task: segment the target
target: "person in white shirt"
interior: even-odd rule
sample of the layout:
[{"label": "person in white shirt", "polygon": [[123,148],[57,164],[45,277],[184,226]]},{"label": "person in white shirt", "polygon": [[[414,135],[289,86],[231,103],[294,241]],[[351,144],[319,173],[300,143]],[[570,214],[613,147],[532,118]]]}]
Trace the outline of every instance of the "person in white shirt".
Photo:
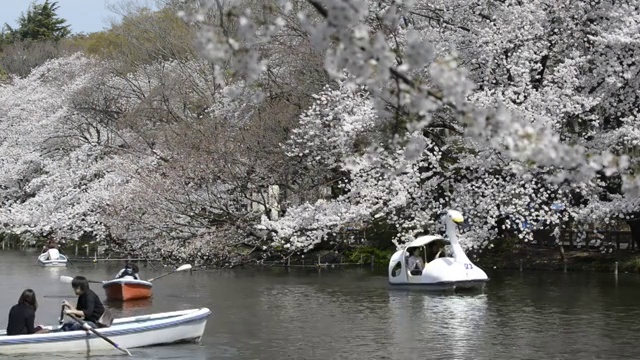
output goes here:
[{"label": "person in white shirt", "polygon": [[409,256],[408,263],[408,270],[414,275],[419,275],[421,274],[424,267],[424,264],[422,258],[421,258],[419,253],[419,249],[416,249],[410,257]]},{"label": "person in white shirt", "polygon": [[46,260],[58,260],[60,256],[60,252],[57,248],[57,244],[55,240],[49,240],[47,244],[44,247],[43,245],[43,249],[42,253],[47,253],[47,257]]}]

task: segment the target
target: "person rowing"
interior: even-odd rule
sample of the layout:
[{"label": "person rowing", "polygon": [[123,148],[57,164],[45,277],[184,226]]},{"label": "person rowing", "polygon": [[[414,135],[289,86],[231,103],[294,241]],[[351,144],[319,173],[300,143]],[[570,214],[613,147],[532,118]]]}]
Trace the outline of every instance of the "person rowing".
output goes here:
[{"label": "person rowing", "polygon": [[[71,285],[74,292],[78,297],[76,306],[74,306],[65,299],[62,303],[65,315],[73,315],[84,321],[84,323],[93,328],[99,327],[99,320],[105,312],[105,308],[97,294],[90,289],[88,280],[82,276],[77,276],[73,278]],[[83,329],[83,324],[74,320],[63,324],[61,331],[71,331]]]},{"label": "person rowing", "polygon": [[115,279],[131,279],[140,280],[140,277],[138,273],[139,269],[137,265],[129,262],[130,261],[127,261],[124,268],[122,269],[116,274]]},{"label": "person rowing", "polygon": [[60,257],[60,253],[58,249],[58,246],[56,241],[52,239],[51,238],[43,248],[42,253],[47,253],[47,256],[45,260],[58,260]]}]

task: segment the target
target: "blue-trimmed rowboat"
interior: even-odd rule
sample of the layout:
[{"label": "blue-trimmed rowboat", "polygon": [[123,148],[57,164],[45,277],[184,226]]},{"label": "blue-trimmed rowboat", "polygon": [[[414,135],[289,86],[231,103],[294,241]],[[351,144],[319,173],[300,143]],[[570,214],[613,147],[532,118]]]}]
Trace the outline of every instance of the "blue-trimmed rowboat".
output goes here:
[{"label": "blue-trimmed rowboat", "polygon": [[[59,253],[57,249],[51,249],[56,251],[51,254],[51,250],[43,253],[39,255],[37,261],[40,266],[49,267],[65,267],[67,264],[67,257]],[[54,259],[49,259],[49,255],[53,255]]]},{"label": "blue-trimmed rowboat", "polygon": [[[197,342],[201,339],[211,312],[208,308],[185,310],[115,319],[111,327],[95,329],[101,334],[109,338],[120,346],[128,349],[140,347],[181,342]],[[89,331],[84,330],[61,332],[63,331],[53,331],[48,333],[40,334],[7,336],[5,331],[0,332],[0,355],[61,352],[80,352],[90,354],[117,351],[112,345]]]}]

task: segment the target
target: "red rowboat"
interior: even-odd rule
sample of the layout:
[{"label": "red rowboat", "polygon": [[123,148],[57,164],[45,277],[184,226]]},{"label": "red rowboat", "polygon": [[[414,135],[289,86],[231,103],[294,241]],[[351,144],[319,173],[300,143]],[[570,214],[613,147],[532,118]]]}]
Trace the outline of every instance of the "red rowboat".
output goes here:
[{"label": "red rowboat", "polygon": [[106,294],[107,300],[113,300],[124,301],[140,299],[149,299],[152,295],[152,283],[147,281],[124,278],[120,278],[103,282],[103,288]]}]

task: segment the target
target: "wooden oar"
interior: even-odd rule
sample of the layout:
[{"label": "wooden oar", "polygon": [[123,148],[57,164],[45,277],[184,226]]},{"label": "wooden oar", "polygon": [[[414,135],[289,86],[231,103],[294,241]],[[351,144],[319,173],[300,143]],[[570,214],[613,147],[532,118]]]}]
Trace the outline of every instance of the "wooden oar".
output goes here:
[{"label": "wooden oar", "polygon": [[58,321],[60,325],[62,325],[64,321],[64,314],[65,306],[64,303],[61,307],[60,318],[59,316],[59,321]]},{"label": "wooden oar", "polygon": [[88,330],[92,332],[97,336],[101,338],[106,341],[112,345],[117,349],[128,354],[129,356],[133,355],[125,348],[120,346],[107,337],[101,334],[94,329],[89,325],[74,315],[70,314],[66,314],[68,316],[74,320],[82,325],[83,329]]},{"label": "wooden oar", "polygon": [[[73,281],[73,277],[67,276],[60,276],[60,281],[64,283],[70,283]],[[90,283],[97,283],[101,284],[105,282],[104,281],[88,280],[86,280]]]},{"label": "wooden oar", "polygon": [[60,254],[64,256],[66,259],[68,263],[73,265],[73,264],[67,255],[60,250],[62,249],[58,249]]},{"label": "wooden oar", "polygon": [[185,271],[185,270],[189,270],[193,267],[189,264],[185,264],[177,268],[172,271],[154,278],[147,280],[148,282],[152,282],[156,280],[172,274],[176,272]]}]

